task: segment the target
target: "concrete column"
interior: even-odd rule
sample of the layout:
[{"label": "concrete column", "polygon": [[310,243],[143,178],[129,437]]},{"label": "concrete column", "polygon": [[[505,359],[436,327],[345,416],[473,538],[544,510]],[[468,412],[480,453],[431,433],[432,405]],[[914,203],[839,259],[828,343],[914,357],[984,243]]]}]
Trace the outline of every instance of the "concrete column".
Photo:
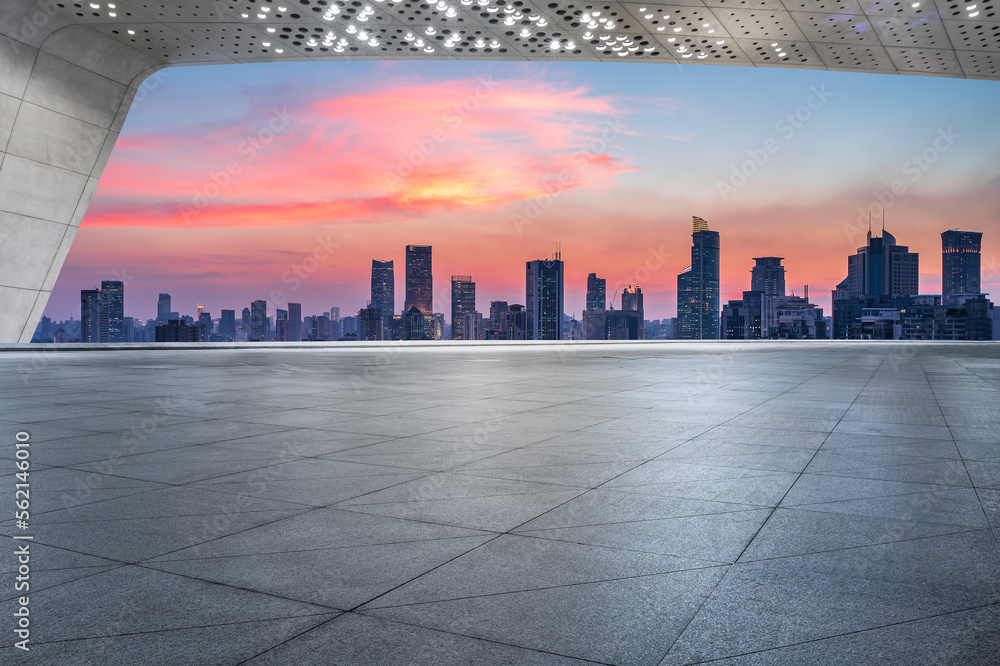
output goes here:
[{"label": "concrete column", "polygon": [[72,23],[55,11],[53,1],[1,0],[0,5],[0,343],[30,341],[123,124],[137,88],[146,77],[164,65],[162,61],[116,41],[86,26]]}]

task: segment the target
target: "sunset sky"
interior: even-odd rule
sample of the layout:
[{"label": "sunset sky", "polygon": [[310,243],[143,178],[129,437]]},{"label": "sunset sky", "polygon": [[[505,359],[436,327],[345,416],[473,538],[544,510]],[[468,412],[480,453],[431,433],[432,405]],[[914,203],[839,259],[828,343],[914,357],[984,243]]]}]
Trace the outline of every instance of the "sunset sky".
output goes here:
[{"label": "sunset sky", "polygon": [[79,316],[79,291],[107,279],[126,279],[126,316],[155,317],[157,293],[168,291],[181,314],[194,314],[199,303],[217,318],[222,308],[240,311],[256,298],[269,299],[268,313],[292,300],[312,315],[338,305],[345,316],[366,305],[372,258],[396,260],[396,310],[403,306],[405,244],[434,246],[435,311],[450,313],[450,275],[471,275],[477,284],[477,309],[487,313],[491,299],[524,303],[524,261],[548,257],[559,241],[566,266],[566,312],[581,316],[588,272],[607,278],[609,296],[632,282],[642,285],[647,319],[675,316],[676,275],[690,263],[691,215],[703,216],[721,234],[723,301],[748,289],[752,256],[784,256],[788,290],[800,294],[806,283],[814,300],[829,313],[830,291],[846,274],[847,258],[863,241],[868,209],[897,239],[920,253],[922,293],[940,293],[940,232],[948,228],[984,231],[983,290],[1000,296],[1000,127],[993,121],[1000,105],[1000,84],[988,81],[779,69],[611,63],[416,62],[394,61],[172,68],[161,72],[141,89],[45,311],[56,320]]}]

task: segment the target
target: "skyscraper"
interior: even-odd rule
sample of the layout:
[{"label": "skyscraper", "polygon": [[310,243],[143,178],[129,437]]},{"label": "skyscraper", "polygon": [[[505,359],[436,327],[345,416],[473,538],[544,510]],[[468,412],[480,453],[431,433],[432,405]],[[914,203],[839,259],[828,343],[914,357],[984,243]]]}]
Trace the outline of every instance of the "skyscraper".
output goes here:
[{"label": "skyscraper", "polygon": [[164,324],[170,319],[171,311],[171,296],[167,293],[160,293],[158,298],[157,307],[157,321],[162,324]]},{"label": "skyscraper", "polygon": [[981,294],[981,245],[982,233],[956,230],[948,230],[941,233],[942,241],[942,295],[946,299],[956,294]]},{"label": "skyscraper", "polygon": [[101,290],[106,294],[108,305],[108,340],[113,343],[126,341],[126,333],[124,323],[124,286],[122,281],[104,280],[101,284]]},{"label": "skyscraper", "polygon": [[501,321],[502,313],[509,312],[509,303],[506,301],[491,301],[488,328],[493,331],[498,332],[501,330]]},{"label": "skyscraper", "polygon": [[357,339],[360,341],[381,341],[385,339],[384,311],[373,306],[359,310],[358,315],[358,335]]},{"label": "skyscraper", "polygon": [[383,327],[388,329],[395,311],[394,288],[394,269],[393,260],[376,260],[372,259],[371,286],[371,298],[370,307],[382,310]]},{"label": "skyscraper", "polygon": [[80,342],[89,343],[107,343],[109,339],[109,314],[107,294],[99,289],[81,290],[81,323]]},{"label": "skyscraper", "polygon": [[265,300],[256,300],[251,303],[250,314],[250,332],[249,341],[266,341],[268,337],[267,304]]},{"label": "skyscraper", "polygon": [[783,257],[760,257],[752,259],[756,262],[751,271],[751,291],[757,291],[774,298],[785,297],[785,269],[781,264]]},{"label": "skyscraper", "polygon": [[594,272],[588,275],[587,281],[586,310],[592,311],[603,310],[606,308],[606,280],[602,278],[598,278]]},{"label": "skyscraper", "polygon": [[[778,324],[777,317],[777,310],[785,296],[785,268],[781,265],[782,257],[760,257],[754,259],[755,265],[751,270],[751,291],[760,293],[760,320],[749,326],[752,331],[759,331],[758,337],[769,338],[776,334]],[[723,328],[727,325],[723,321]]]},{"label": "skyscraper", "polygon": [[433,314],[432,246],[408,245],[405,250],[406,272],[405,281],[406,285],[404,311],[408,313],[411,308],[415,307],[426,315]]},{"label": "skyscraper", "polygon": [[870,296],[905,297],[918,295],[919,291],[919,254],[910,252],[907,246],[898,245],[894,236],[883,228],[881,237],[874,237],[869,229],[866,246],[858,248],[857,253],[848,257],[848,278],[836,289],[839,293],[834,295],[834,301],[843,298],[860,298]]},{"label": "skyscraper", "polygon": [[464,335],[465,314],[476,311],[476,285],[472,280],[471,276],[453,276],[451,278],[451,315],[452,339],[458,340],[467,339]]},{"label": "skyscraper", "polygon": [[526,334],[528,339],[537,340],[561,340],[563,332],[564,296],[564,265],[561,259],[561,253],[557,251],[553,260],[537,260],[526,262]]},{"label": "skyscraper", "polygon": [[219,334],[223,341],[231,342],[235,341],[236,335],[235,310],[222,309],[221,314],[219,328]]},{"label": "skyscraper", "polygon": [[288,311],[283,309],[276,309],[276,319],[275,323],[276,331],[275,340],[281,342],[285,342],[289,341],[289,322]]},{"label": "skyscraper", "polygon": [[720,334],[720,304],[719,287],[720,265],[720,233],[708,230],[708,223],[701,218],[694,216],[693,223],[691,265],[678,275],[677,300],[677,322],[674,339],[718,339]]},{"label": "skyscraper", "polygon": [[287,316],[287,334],[286,341],[300,342],[303,338],[301,307],[301,303],[288,303]]},{"label": "skyscraper", "polygon": [[241,313],[241,320],[242,340],[247,341],[251,340],[251,313],[249,308],[244,308]]}]

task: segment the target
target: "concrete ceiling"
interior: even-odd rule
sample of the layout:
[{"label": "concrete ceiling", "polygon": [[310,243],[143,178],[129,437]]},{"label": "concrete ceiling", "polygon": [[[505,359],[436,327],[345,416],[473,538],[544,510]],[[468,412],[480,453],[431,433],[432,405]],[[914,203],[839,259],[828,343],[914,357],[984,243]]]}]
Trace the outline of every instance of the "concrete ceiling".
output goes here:
[{"label": "concrete ceiling", "polygon": [[171,65],[318,60],[384,59],[482,59],[586,61],[633,61],[803,68],[1000,80],[1000,2],[929,0],[897,2],[878,0],[805,1],[793,0],[686,0],[682,3],[501,0],[443,0],[434,3],[409,0],[187,0],[172,2],[134,0],[57,2],[53,5],[65,18],[82,23]]}]

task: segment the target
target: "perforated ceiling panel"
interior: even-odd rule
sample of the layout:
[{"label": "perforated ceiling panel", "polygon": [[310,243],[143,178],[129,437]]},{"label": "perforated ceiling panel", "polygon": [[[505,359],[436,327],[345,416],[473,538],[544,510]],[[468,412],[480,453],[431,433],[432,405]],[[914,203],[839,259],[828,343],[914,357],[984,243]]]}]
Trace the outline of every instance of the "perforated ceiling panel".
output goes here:
[{"label": "perforated ceiling panel", "polygon": [[171,64],[354,59],[453,59],[631,61],[790,67],[1000,79],[1000,2],[853,0],[680,0],[674,2],[555,0],[220,0],[55,2],[61,13]]}]

